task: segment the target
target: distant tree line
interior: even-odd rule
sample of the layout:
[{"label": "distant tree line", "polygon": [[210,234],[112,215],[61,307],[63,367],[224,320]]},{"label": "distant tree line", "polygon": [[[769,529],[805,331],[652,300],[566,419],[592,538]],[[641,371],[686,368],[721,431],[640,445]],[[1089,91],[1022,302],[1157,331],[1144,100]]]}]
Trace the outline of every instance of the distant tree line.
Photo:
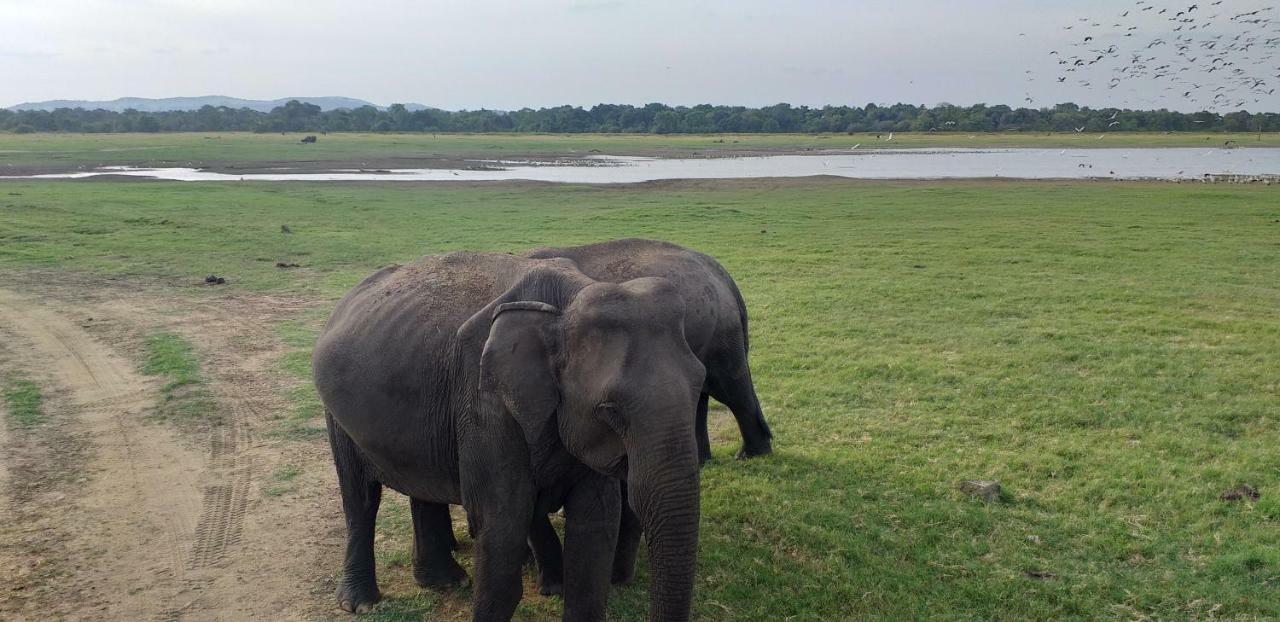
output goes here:
[{"label": "distant tree line", "polygon": [[1037,109],[981,104],[965,107],[943,104],[930,107],[904,104],[853,106],[798,107],[783,103],[760,108],[704,105],[674,107],[656,103],[641,106],[600,104],[587,109],[570,106],[510,111],[478,110],[449,111],[433,109],[411,111],[399,103],[382,110],[372,106],[324,111],[316,105],[291,101],[268,112],[207,106],[191,111],[148,112],[72,109],[64,108],[51,111],[14,111],[0,108],[0,132],[207,132],[230,131],[279,132],[488,132],[599,133],[819,133],[960,131],[965,132],[1017,131],[1099,132],[1104,131],[1280,131],[1280,114],[1240,111],[1223,114],[1209,112],[1183,113],[1166,110],[1091,109],[1068,103]]}]

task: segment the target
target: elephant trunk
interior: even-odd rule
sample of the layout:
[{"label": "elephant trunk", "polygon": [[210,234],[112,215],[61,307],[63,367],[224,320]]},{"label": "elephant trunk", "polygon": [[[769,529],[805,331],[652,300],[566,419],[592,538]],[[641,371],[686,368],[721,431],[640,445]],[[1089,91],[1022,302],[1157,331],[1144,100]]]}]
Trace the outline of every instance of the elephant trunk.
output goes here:
[{"label": "elephant trunk", "polygon": [[700,504],[698,461],[692,431],[684,429],[666,434],[655,443],[644,443],[646,449],[629,451],[628,500],[639,518],[645,532],[649,554],[650,576],[650,620],[664,622],[689,620],[697,552]]}]

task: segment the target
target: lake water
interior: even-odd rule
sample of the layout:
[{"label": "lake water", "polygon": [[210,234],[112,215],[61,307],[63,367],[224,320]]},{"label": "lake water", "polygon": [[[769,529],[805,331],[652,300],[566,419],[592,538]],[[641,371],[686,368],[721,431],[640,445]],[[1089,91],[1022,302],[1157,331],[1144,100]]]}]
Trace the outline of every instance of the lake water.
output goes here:
[{"label": "lake water", "polygon": [[799,155],[691,158],[652,158],[597,155],[582,159],[548,162],[521,160],[472,160],[470,169],[404,169],[370,171],[292,172],[286,170],[247,174],[224,173],[188,168],[153,168],[107,167],[92,171],[23,177],[30,179],[73,179],[108,174],[183,181],[460,181],[526,180],[571,183],[629,183],[670,179],[697,179],[832,176],[862,179],[961,179],[966,178],[1077,179],[1094,178],[1192,180],[1209,174],[1280,175],[1280,148],[1172,148],[1138,149],[1098,148],[1092,149],[934,149],[870,150]]}]

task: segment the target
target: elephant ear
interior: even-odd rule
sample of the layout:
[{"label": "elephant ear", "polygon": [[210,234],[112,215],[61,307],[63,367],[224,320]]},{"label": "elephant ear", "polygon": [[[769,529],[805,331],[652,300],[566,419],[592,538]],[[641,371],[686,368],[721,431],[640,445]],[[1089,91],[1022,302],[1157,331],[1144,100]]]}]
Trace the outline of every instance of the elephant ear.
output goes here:
[{"label": "elephant ear", "polygon": [[538,472],[559,448],[558,429],[555,416],[561,398],[553,361],[557,345],[555,330],[559,309],[549,304],[533,301],[514,301],[500,304],[494,308],[490,329],[481,354],[479,384],[482,401],[499,402],[520,427],[530,452],[531,466]]}]

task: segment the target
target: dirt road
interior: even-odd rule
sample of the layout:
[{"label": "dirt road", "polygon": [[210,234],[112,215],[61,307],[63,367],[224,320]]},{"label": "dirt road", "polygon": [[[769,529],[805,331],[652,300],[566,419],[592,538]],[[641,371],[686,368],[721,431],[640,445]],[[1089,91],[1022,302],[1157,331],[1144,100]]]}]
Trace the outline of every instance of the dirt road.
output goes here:
[{"label": "dirt road", "polygon": [[[284,441],[266,434],[272,414],[281,410],[280,379],[269,372],[282,348],[270,330],[272,315],[286,312],[291,302],[230,296],[200,304],[138,292],[85,295],[85,287],[40,286],[0,288],[0,367],[25,371],[45,391],[47,423],[30,428],[10,427],[0,439],[4,511],[0,519],[0,617],[135,620],[182,620],[316,619],[330,616],[332,573],[338,568],[342,529],[323,442]],[[142,337],[160,329],[185,335],[202,355],[220,416],[210,429],[182,432],[147,417],[160,395],[157,381],[138,373]],[[272,474],[285,465],[302,474],[290,495],[263,495]]]}]

